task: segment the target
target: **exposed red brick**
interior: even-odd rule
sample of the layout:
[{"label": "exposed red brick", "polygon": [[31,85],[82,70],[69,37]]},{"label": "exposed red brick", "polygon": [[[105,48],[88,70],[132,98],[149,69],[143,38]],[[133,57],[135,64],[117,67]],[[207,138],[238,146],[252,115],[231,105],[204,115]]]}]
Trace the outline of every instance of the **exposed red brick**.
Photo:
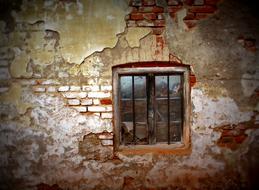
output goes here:
[{"label": "exposed red brick", "polygon": [[176,5],[178,6],[168,6],[168,12],[171,13],[171,12],[175,13],[181,9],[182,9],[182,6],[180,5]]},{"label": "exposed red brick", "polygon": [[152,12],[157,13],[163,13],[164,12],[164,8],[162,7],[154,6]]},{"label": "exposed red brick", "polygon": [[152,28],[152,31],[153,29],[152,34],[156,35],[160,35],[164,32],[165,28],[163,27],[156,27]]},{"label": "exposed red brick", "polygon": [[195,18],[196,19],[198,20],[206,18],[211,14],[205,13],[196,13]]},{"label": "exposed red brick", "polygon": [[171,18],[175,18],[176,14],[175,12],[170,12],[169,14]]},{"label": "exposed red brick", "polygon": [[148,20],[155,20],[157,17],[158,16],[154,13],[143,13],[143,17]]},{"label": "exposed red brick", "polygon": [[130,19],[133,20],[143,20],[144,19],[143,14],[139,13],[131,13],[130,15]]},{"label": "exposed red brick", "polygon": [[185,15],[184,20],[191,20],[195,19],[195,14],[193,13],[188,12],[186,16]]},{"label": "exposed red brick", "polygon": [[205,0],[205,4],[210,5],[215,5],[221,0]]},{"label": "exposed red brick", "polygon": [[193,5],[194,1],[195,0],[184,0],[184,3],[188,5]]},{"label": "exposed red brick", "polygon": [[195,13],[212,13],[216,11],[216,7],[214,6],[208,5],[204,5],[206,6],[193,6],[189,8],[189,11]]},{"label": "exposed red brick", "polygon": [[247,137],[248,136],[244,134],[242,135],[236,136],[235,138],[235,142],[239,144],[241,144]]},{"label": "exposed red brick", "polygon": [[189,29],[190,29],[196,26],[196,22],[198,21],[194,20],[184,20],[184,22]]},{"label": "exposed red brick", "polygon": [[111,105],[112,104],[112,100],[110,99],[101,99],[100,102],[102,105]]},{"label": "exposed red brick", "polygon": [[156,38],[156,47],[159,49],[156,49],[160,52],[159,53],[161,52],[158,50],[162,50],[164,48],[165,40],[164,42],[164,37],[161,35],[157,35]]},{"label": "exposed red brick", "polygon": [[193,87],[195,85],[196,81],[196,76],[192,74],[190,76],[190,86]]}]

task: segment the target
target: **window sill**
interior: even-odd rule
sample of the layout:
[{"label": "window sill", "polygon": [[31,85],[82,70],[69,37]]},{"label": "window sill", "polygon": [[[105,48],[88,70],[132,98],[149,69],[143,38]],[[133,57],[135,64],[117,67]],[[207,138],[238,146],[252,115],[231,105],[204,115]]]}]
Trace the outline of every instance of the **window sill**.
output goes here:
[{"label": "window sill", "polygon": [[149,153],[158,154],[164,154],[169,155],[167,154],[180,155],[187,155],[191,154],[191,144],[187,144],[187,145],[180,143],[176,143],[178,144],[169,144],[171,145],[165,144],[146,145],[139,145],[119,146],[115,153],[117,153],[125,155],[141,155]]}]

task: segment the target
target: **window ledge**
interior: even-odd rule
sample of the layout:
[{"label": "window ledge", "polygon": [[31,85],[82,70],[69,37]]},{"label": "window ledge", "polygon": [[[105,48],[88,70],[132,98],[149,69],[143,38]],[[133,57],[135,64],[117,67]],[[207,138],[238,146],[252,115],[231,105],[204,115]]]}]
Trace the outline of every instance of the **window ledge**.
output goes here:
[{"label": "window ledge", "polygon": [[189,144],[185,145],[181,143],[177,143],[175,144],[169,144],[171,145],[165,144],[146,145],[134,145],[124,146],[120,145],[116,151],[116,153],[119,153],[125,155],[141,155],[149,153],[158,154],[166,154],[183,155],[187,155],[191,154],[191,144]]}]

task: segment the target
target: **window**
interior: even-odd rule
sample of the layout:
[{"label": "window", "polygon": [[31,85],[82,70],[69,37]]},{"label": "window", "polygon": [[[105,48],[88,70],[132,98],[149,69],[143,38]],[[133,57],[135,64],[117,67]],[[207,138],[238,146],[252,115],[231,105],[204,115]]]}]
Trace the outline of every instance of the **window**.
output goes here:
[{"label": "window", "polygon": [[186,65],[182,65],[165,62],[149,62],[147,63],[132,63],[113,67],[113,84],[114,114],[115,150],[130,150],[134,152],[140,150],[144,150],[149,152],[165,150],[186,149],[189,145],[189,120],[190,116],[189,103],[190,99],[189,88],[189,67]]}]

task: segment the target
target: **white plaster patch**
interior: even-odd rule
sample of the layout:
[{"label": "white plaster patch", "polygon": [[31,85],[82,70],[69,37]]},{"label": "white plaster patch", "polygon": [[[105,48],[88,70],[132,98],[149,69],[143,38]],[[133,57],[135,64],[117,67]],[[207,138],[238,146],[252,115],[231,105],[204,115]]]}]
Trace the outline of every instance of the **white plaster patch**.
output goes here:
[{"label": "white plaster patch", "polygon": [[241,82],[243,93],[246,97],[249,97],[254,93],[255,89],[259,87],[259,71],[258,71],[253,74],[254,75],[247,73],[243,74],[241,81]]},{"label": "white plaster patch", "polygon": [[194,104],[193,113],[193,126],[194,128],[205,127],[216,127],[221,125],[234,124],[238,124],[238,123],[250,120],[250,119],[253,114],[252,112],[241,112],[238,107],[234,100],[228,97],[224,97],[216,99],[213,99],[205,95],[204,95],[202,91],[197,89],[193,89],[191,94],[192,100],[193,106]]}]

